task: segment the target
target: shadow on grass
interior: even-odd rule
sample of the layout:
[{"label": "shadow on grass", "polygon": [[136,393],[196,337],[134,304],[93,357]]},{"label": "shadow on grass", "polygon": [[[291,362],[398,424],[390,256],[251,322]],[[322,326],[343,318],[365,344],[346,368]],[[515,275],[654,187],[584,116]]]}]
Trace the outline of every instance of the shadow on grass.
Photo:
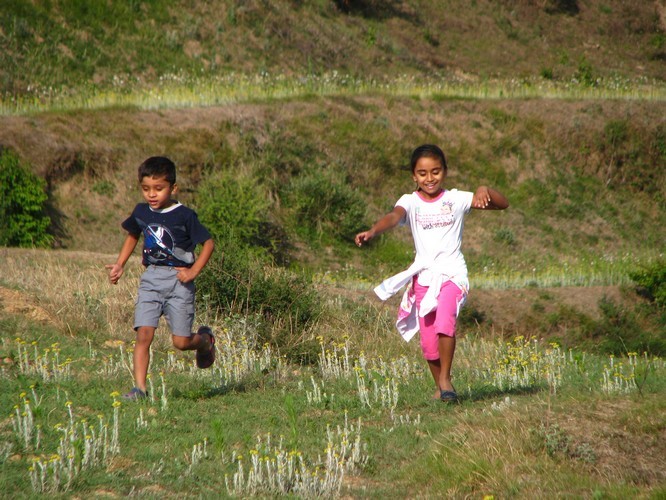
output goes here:
[{"label": "shadow on grass", "polygon": [[466,394],[460,393],[458,398],[460,402],[467,401],[481,401],[491,399],[495,399],[503,396],[512,395],[521,395],[534,394],[542,391],[547,388],[544,386],[527,386],[502,389],[492,386],[484,386],[480,387],[472,388],[471,394]]},{"label": "shadow on grass", "polygon": [[194,400],[207,399],[226,395],[232,393],[244,393],[259,388],[261,384],[256,380],[248,380],[235,383],[222,385],[218,387],[206,387],[186,389],[173,389],[171,396],[175,398]]}]

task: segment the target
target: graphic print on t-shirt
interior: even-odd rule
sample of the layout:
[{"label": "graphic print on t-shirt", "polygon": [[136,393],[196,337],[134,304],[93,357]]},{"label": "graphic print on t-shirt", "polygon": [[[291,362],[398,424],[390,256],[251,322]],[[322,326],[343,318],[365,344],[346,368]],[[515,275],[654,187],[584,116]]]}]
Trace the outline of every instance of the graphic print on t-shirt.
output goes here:
[{"label": "graphic print on t-shirt", "polygon": [[143,230],[144,236],[144,255],[147,262],[151,264],[164,264],[171,254],[173,257],[174,237],[167,228],[159,224],[141,224],[145,226]]},{"label": "graphic print on t-shirt", "polygon": [[433,228],[450,226],[454,223],[453,206],[453,201],[444,201],[440,205],[434,204],[433,210],[425,210],[421,207],[416,207],[416,214],[415,212],[416,221],[424,230],[433,229]]}]

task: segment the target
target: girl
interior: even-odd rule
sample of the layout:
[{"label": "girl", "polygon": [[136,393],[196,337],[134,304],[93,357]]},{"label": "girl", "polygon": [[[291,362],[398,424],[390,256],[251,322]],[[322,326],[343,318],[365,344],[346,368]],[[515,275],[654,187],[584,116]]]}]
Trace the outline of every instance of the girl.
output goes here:
[{"label": "girl", "polygon": [[457,316],[466,298],[469,287],[466,264],[461,249],[464,216],[473,208],[484,210],[508,208],[509,203],[501,193],[485,186],[478,187],[475,193],[444,189],[442,185],[447,175],[447,164],[443,151],[435,145],[421,145],[411,155],[410,165],[417,190],[400,198],[392,211],[381,218],[368,230],[355,235],[355,243],[359,246],[398,224],[407,224],[411,229],[416,251],[415,261],[408,269],[382,282],[374,291],[381,299],[386,300],[407,284],[411,285],[404,294],[399,310],[396,326],[405,340],[409,340],[416,332],[420,331],[421,348],[437,387],[435,397],[445,402],[457,402],[457,395],[451,381],[451,368],[456,342],[455,337]]}]

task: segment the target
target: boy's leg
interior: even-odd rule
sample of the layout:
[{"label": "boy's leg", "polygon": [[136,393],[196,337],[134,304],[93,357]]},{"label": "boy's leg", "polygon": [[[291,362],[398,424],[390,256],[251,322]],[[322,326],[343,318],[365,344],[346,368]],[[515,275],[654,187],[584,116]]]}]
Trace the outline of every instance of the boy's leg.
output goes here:
[{"label": "boy's leg", "polygon": [[143,396],[137,395],[134,390],[127,394],[125,399],[136,399],[145,396],[146,390],[146,381],[150,360],[150,348],[162,313],[164,289],[163,269],[153,266],[148,266],[142,275],[140,280],[135,310],[134,328],[136,332],[136,343],[133,356],[134,368],[135,387],[143,392]]},{"label": "boy's leg", "polygon": [[188,336],[172,335],[172,341],[175,348],[183,351],[192,350],[196,350],[200,352],[209,352],[212,347],[211,336],[207,333],[202,333],[198,332],[196,333],[192,333]]},{"label": "boy's leg", "polygon": [[146,391],[146,381],[150,359],[150,348],[156,329],[155,327],[137,327],[137,337],[133,355],[135,386],[145,393]]},{"label": "boy's leg", "polygon": [[195,308],[195,282],[183,283],[176,280],[175,285],[165,303],[165,314],[172,332],[172,342],[174,347],[182,351],[197,350],[197,366],[202,368],[209,367],[215,360],[214,339],[211,329],[203,326],[195,333],[191,333],[194,320]]},{"label": "boy's leg", "polygon": [[199,368],[209,368],[214,363],[216,355],[215,348],[215,340],[211,329],[206,326],[201,326],[197,333],[190,334],[188,337],[175,335],[172,336],[173,345],[180,350],[196,350],[196,363]]}]

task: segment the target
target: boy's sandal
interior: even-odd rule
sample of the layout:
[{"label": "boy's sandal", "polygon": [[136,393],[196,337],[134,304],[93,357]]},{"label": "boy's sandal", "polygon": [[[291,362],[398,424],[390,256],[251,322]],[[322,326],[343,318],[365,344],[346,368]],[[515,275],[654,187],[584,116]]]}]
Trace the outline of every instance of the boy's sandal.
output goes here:
[{"label": "boy's sandal", "polygon": [[210,327],[206,326],[201,326],[197,333],[200,335],[208,335],[210,340],[210,349],[206,352],[201,352],[197,350],[196,355],[196,361],[197,367],[202,369],[209,368],[214,363],[216,355],[215,338]]},{"label": "boy's sandal", "polygon": [[458,401],[458,397],[456,392],[454,391],[441,390],[440,395],[440,397],[441,401],[446,402],[456,402]]},{"label": "boy's sandal", "polygon": [[136,401],[141,400],[147,398],[147,393],[143,391],[136,387],[133,387],[128,393],[124,394],[121,398],[126,401]]}]

